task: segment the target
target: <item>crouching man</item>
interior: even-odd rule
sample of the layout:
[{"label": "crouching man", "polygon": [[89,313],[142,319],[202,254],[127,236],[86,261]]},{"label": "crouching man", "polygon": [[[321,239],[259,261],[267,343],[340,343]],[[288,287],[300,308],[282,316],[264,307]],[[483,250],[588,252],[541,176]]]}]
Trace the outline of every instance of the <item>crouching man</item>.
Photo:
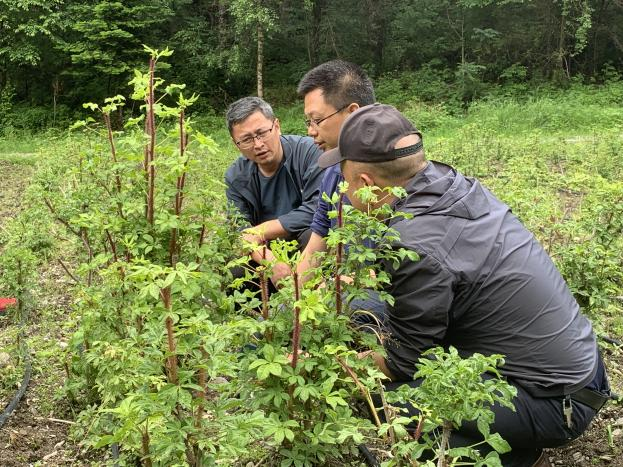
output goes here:
[{"label": "crouching man", "polygon": [[[404,200],[380,195],[377,207],[389,203],[395,212],[409,213],[414,217],[393,219],[391,226],[400,233],[399,247],[415,250],[420,258],[417,262],[406,260],[394,269],[391,264],[383,265],[393,278],[388,291],[396,302],[387,308],[386,326],[389,335],[384,344],[387,355],[366,354],[391,380],[388,391],[402,384],[418,385],[413,379],[416,364],[423,351],[436,346],[455,346],[464,357],[476,353],[505,355],[505,365],[499,370],[518,391],[514,401],[516,412],[494,405],[495,421],[491,428],[509,442],[513,451],[500,457],[505,466],[550,465],[542,452],[543,448],[560,446],[579,436],[609,397],[609,387],[591,324],[583,315],[560,274],[542,247],[505,205],[474,179],[465,177],[450,166],[425,159],[420,133],[401,113],[391,106],[376,104],[363,107],[349,116],[342,127],[337,148],[322,155],[318,163],[325,168],[340,162],[342,175],[348,183],[348,197],[356,209],[367,210],[353,192],[364,186],[403,186],[408,194]],[[482,439],[475,424],[465,424],[452,435],[450,446],[470,446]]]},{"label": "crouching man", "polygon": [[[279,121],[275,116],[270,105],[258,97],[246,97],[231,104],[226,114],[227,125],[233,142],[242,154],[228,169],[225,176],[227,199],[240,213],[251,228],[242,233],[244,240],[258,245],[265,241],[277,239],[297,240],[301,249],[305,247],[311,233],[309,229],[315,210],[323,171],[316,163],[321,151],[311,138],[293,135],[282,135]],[[289,270],[283,271],[275,270],[275,274],[280,278],[289,275]],[[258,263],[261,259],[260,252],[253,252],[252,259]],[[274,260],[272,252],[267,250],[265,259]],[[278,264],[276,268],[287,268],[286,264]]]}]

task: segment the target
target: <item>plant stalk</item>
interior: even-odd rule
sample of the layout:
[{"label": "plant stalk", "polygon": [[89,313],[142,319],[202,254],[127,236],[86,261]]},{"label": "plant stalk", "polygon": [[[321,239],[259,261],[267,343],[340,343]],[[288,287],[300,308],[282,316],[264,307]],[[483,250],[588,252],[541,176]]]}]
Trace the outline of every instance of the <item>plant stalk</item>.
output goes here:
[{"label": "plant stalk", "polygon": [[150,440],[148,430],[148,424],[146,420],[144,430],[141,431],[141,439],[142,453],[143,455],[142,460],[144,467],[152,467],[152,462],[150,454],[149,449]]},{"label": "plant stalk", "polygon": [[147,103],[148,108],[146,122],[149,139],[148,147],[146,153],[148,176],[147,213],[147,220],[151,226],[154,222],[154,209],[155,187],[155,131],[154,94],[154,81],[155,61],[152,56],[149,65],[149,79]]},{"label": "plant stalk", "polygon": [[[341,275],[341,268],[343,260],[343,243],[339,242],[337,246],[336,257],[336,268],[335,272],[336,294],[335,301],[336,299],[336,314],[341,314],[342,310],[342,298]],[[340,229],[343,227],[343,193],[340,193],[338,204],[337,224],[337,228]]]},{"label": "plant stalk", "polygon": [[298,273],[294,270],[293,274],[295,297],[295,303],[297,303],[294,308],[294,318],[292,338],[292,368],[296,368],[298,361],[299,350],[300,344],[300,308],[298,305],[300,298],[300,294],[298,277]]},{"label": "plant stalk", "polygon": [[167,334],[168,354],[167,361],[168,379],[171,384],[178,384],[178,378],[177,369],[178,365],[177,358],[175,354],[176,350],[176,345],[173,327],[173,320],[171,316],[172,305],[171,304],[171,289],[170,286],[160,290],[165,309],[167,310],[167,315],[165,323]]},{"label": "plant stalk", "polygon": [[446,455],[446,451],[448,446],[451,429],[451,422],[444,420],[443,424],[442,433],[442,438],[440,444],[439,451],[439,455],[437,465],[437,467],[447,467]]},{"label": "plant stalk", "polygon": [[375,422],[378,428],[380,428],[381,424],[379,417],[369,392],[361,382],[353,370],[343,359],[336,355],[336,359],[340,365],[347,373],[355,383],[358,389],[366,401],[368,405]]}]

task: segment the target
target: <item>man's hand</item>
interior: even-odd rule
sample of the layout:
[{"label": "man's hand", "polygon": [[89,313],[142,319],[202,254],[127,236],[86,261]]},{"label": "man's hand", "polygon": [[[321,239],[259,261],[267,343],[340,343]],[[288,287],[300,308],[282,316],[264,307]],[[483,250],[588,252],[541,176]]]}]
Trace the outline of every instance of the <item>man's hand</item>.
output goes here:
[{"label": "man's hand", "polygon": [[274,285],[278,287],[279,282],[285,278],[292,275],[292,271],[290,267],[284,263],[280,262],[273,265],[273,273],[270,279]]},{"label": "man's hand", "polygon": [[369,358],[372,359],[376,367],[391,380],[395,379],[388,368],[384,357],[378,353],[370,350],[358,353],[358,359],[365,359]]},{"label": "man's hand", "polygon": [[250,243],[256,245],[261,245],[263,242],[262,238],[258,235],[253,233],[249,230],[246,230],[242,232],[242,238],[244,242]]}]

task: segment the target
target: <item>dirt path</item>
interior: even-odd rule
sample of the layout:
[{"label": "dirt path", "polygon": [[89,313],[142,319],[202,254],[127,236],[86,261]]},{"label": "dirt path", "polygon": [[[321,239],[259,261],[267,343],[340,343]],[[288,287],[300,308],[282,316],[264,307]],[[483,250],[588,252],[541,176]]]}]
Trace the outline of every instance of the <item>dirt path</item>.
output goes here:
[{"label": "dirt path", "polygon": [[[79,459],[79,448],[67,439],[71,417],[67,403],[56,397],[64,382],[63,360],[60,343],[66,342],[69,330],[63,328],[69,306],[68,283],[60,269],[46,264],[39,272],[39,276],[33,295],[33,304],[27,325],[27,339],[32,358],[32,378],[24,396],[17,408],[0,430],[0,466],[24,466],[36,464],[45,466],[64,465],[86,465]],[[12,218],[18,214],[22,205],[22,197],[33,171],[32,166],[0,160],[0,171],[2,178],[0,185],[0,230]],[[14,324],[0,329],[0,349],[17,333]],[[7,392],[4,397],[0,397],[0,410],[4,410],[14,392]],[[21,379],[23,364],[16,363]]]}]

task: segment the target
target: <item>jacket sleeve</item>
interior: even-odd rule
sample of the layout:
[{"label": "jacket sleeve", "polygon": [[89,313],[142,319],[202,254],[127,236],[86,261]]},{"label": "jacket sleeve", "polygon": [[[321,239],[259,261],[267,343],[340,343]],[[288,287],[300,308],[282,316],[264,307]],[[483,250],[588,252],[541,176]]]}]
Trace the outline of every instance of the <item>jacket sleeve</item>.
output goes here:
[{"label": "jacket sleeve", "polygon": [[239,171],[236,164],[232,164],[226,172],[225,177],[227,204],[227,211],[229,216],[240,215],[244,221],[243,224],[243,228],[252,225],[252,215],[250,207],[238,189],[234,181],[236,177],[235,176]]},{"label": "jacket sleeve", "polygon": [[313,142],[312,138],[301,138],[295,148],[292,156],[297,159],[293,166],[294,169],[299,171],[298,177],[299,177],[302,200],[302,204],[298,207],[285,214],[278,217],[283,227],[290,233],[299,233],[309,228],[312,222],[312,219],[317,206],[319,192],[324,170],[319,167],[317,162],[318,158],[322,152]]},{"label": "jacket sleeve", "polygon": [[433,257],[420,253],[420,259],[416,261],[405,260],[398,269],[392,272],[392,281],[389,291],[395,301],[394,305],[389,307],[387,324],[389,335],[384,344],[387,355],[387,366],[397,381],[412,381],[421,353],[430,348],[442,344],[449,324],[449,317],[453,299],[454,275],[441,266]]}]

